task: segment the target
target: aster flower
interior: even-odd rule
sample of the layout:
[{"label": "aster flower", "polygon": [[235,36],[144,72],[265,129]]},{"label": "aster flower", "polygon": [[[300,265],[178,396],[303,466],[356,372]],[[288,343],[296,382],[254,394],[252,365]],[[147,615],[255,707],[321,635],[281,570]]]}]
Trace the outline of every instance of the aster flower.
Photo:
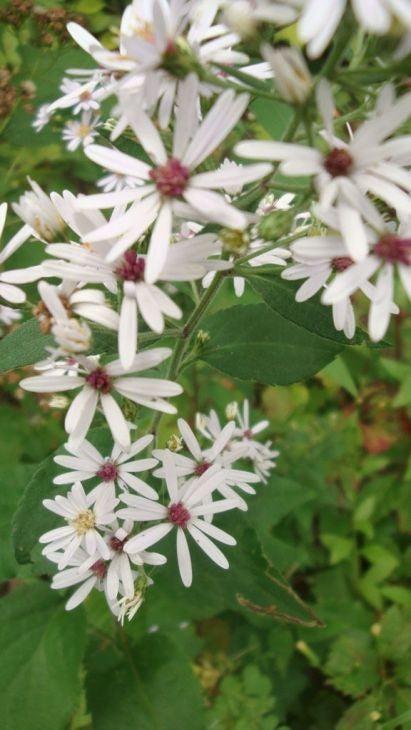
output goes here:
[{"label": "aster flower", "polygon": [[292,104],[302,104],[310,93],[313,85],[313,80],[304,58],[300,50],[296,46],[287,47],[273,48],[267,44],[263,44],[261,48],[261,52],[263,56],[270,65],[273,73],[275,84],[282,98],[286,101]]},{"label": "aster flower", "polygon": [[164,266],[171,236],[176,204],[183,199],[193,212],[194,219],[196,210],[210,221],[217,222],[232,228],[243,229],[248,221],[245,214],[228,204],[225,198],[212,190],[236,183],[247,183],[265,176],[270,172],[272,166],[265,164],[245,166],[239,171],[219,170],[193,174],[196,167],[212,153],[236,124],[247,106],[248,96],[244,94],[236,97],[229,89],[220,96],[198,127],[194,101],[198,83],[196,77],[191,74],[181,87],[181,97],[176,117],[171,158],[167,153],[158,131],[144,112],[133,106],[125,109],[128,121],[144,149],[153,161],[152,166],[123,153],[96,145],[89,145],[86,150],[87,157],[115,172],[127,173],[144,180],[145,184],[135,189],[78,198],[78,205],[82,209],[110,207],[134,201],[126,213],[98,229],[88,236],[87,240],[92,243],[120,236],[106,257],[109,262],[116,259],[136,242],[155,220],[146,261],[146,283],[154,283]]},{"label": "aster flower", "polygon": [[32,123],[33,128],[38,132],[42,130],[45,125],[49,122],[51,118],[53,113],[50,109],[50,104],[42,104],[38,109],[34,120]]},{"label": "aster flower", "polygon": [[67,144],[67,149],[70,151],[74,151],[81,146],[85,147],[93,142],[96,135],[96,129],[100,123],[100,119],[90,112],[83,112],[81,119],[67,122],[63,128],[62,137]]},{"label": "aster flower", "polygon": [[73,445],[80,444],[88,432],[98,405],[100,405],[114,439],[126,450],[130,447],[130,434],[126,419],[113,396],[113,392],[143,406],[168,413],[176,413],[176,408],[163,399],[178,395],[182,392],[181,386],[171,381],[162,379],[130,376],[149,368],[154,368],[170,356],[171,352],[170,348],[152,348],[136,355],[129,372],[125,370],[118,359],[104,366],[92,359],[79,355],[74,365],[75,375],[57,375],[45,373],[41,375],[23,379],[19,385],[25,390],[42,393],[55,393],[81,388],[68,409],[65,420],[65,428]]},{"label": "aster flower", "polygon": [[[1,324],[7,327],[11,326],[15,322],[20,320],[22,316],[20,311],[4,305],[0,305],[0,324]],[[1,285],[0,287],[0,293],[1,291]]]},{"label": "aster flower", "polygon": [[[334,104],[328,82],[323,78],[317,86],[317,101],[326,130],[323,136],[329,148],[327,153],[303,145],[264,141],[242,142],[235,147],[238,154],[246,157],[281,160],[280,171],[286,175],[314,175],[321,207],[328,210],[335,202],[339,225],[349,255],[357,261],[365,257],[368,249],[366,232],[363,220],[378,228],[384,224],[377,209],[368,196],[375,196],[402,215],[411,214],[411,197],[405,191],[411,191],[411,175],[402,165],[400,156],[409,150],[411,135],[406,135],[392,139],[387,138],[409,118],[411,111],[411,92],[392,102],[391,108],[383,115],[375,114],[356,128],[349,143],[333,135],[332,122]],[[381,93],[385,94],[386,86]]]},{"label": "aster flower", "polygon": [[221,483],[224,478],[220,466],[212,467],[200,477],[192,481],[188,488],[179,488],[176,468],[170,453],[166,453],[164,461],[164,473],[169,499],[167,506],[129,494],[122,495],[121,500],[130,506],[117,512],[119,516],[142,522],[158,522],[131,538],[124,546],[124,550],[129,553],[138,552],[154,545],[174,529],[176,529],[178,566],[183,584],[188,588],[192,582],[192,570],[191,559],[186,534],[186,530],[202,550],[220,567],[227,569],[229,565],[225,556],[210,538],[228,545],[235,545],[236,541],[230,535],[214,525],[201,518],[238,507],[237,499],[211,500],[212,493]]},{"label": "aster flower", "polygon": [[[159,286],[147,283],[145,275],[146,263],[146,256],[137,254],[134,250],[129,250],[117,260],[111,263],[105,262],[105,255],[109,247],[106,242],[101,242],[98,251],[90,251],[83,246],[72,244],[56,244],[48,247],[47,252],[54,256],[64,258],[66,262],[47,262],[43,265],[48,274],[70,279],[80,279],[84,282],[104,283],[110,291],[116,293],[120,284],[123,294],[118,325],[118,342],[120,359],[125,369],[129,368],[137,351],[138,314],[153,331],[160,334],[164,329],[164,317],[180,319],[182,315],[180,308],[173,301]],[[182,240],[169,247],[163,270],[158,276],[158,280],[169,281],[192,281],[199,278],[210,269],[219,270],[229,268],[230,263],[207,258],[221,252],[221,245],[211,234],[204,234],[189,240]]]},{"label": "aster flower", "polygon": [[[202,449],[195,435],[187,422],[180,418],[178,422],[179,432],[190,454],[189,458],[179,453],[172,454],[178,476],[181,477],[200,476],[214,465],[220,465],[224,467],[224,473],[217,489],[225,498],[238,498],[238,507],[244,510],[248,509],[246,503],[231,488],[235,486],[249,494],[255,494],[255,490],[250,484],[260,482],[259,477],[251,472],[241,470],[232,467],[233,462],[239,459],[244,454],[245,450],[240,448],[233,451],[230,443],[235,430],[235,423],[231,420],[221,431],[210,448]],[[153,455],[163,461],[168,452],[163,450],[154,450]],[[154,475],[163,478],[165,473],[165,467],[155,470]]]},{"label": "aster flower", "polygon": [[60,474],[53,479],[53,483],[57,485],[66,484],[71,484],[76,481],[84,481],[96,477],[102,481],[91,494],[103,492],[107,489],[119,488],[127,491],[129,488],[146,497],[154,500],[158,498],[155,490],[135,475],[141,472],[153,469],[159,462],[154,458],[135,458],[138,454],[146,449],[153,441],[153,435],[146,435],[133,443],[127,452],[122,451],[118,445],[114,444],[111,454],[105,457],[86,439],[78,447],[74,447],[69,443],[65,444],[65,448],[69,455],[56,455],[53,461],[71,471]]},{"label": "aster flower", "polygon": [[[347,6],[347,0],[307,0],[303,0],[302,14],[297,27],[297,31],[300,39],[307,44],[307,53],[312,59],[320,56],[332,40],[337,29],[342,19]],[[389,31],[392,21],[396,19],[403,23],[407,28],[411,29],[411,6],[407,0],[351,0],[351,5],[358,22],[368,32],[381,35]]]},{"label": "aster flower", "polygon": [[322,300],[324,304],[337,304],[353,294],[356,290],[370,287],[370,279],[375,286],[370,295],[370,306],[368,322],[368,329],[370,337],[373,341],[378,341],[383,338],[387,330],[392,313],[398,313],[398,308],[393,304],[394,292],[394,278],[396,271],[408,298],[411,299],[411,215],[401,221],[396,232],[387,227],[374,231],[369,231],[370,253],[363,261],[354,264],[335,276],[334,280],[323,293]]},{"label": "aster flower", "polygon": [[263,23],[269,23],[279,25],[286,25],[294,22],[297,16],[297,8],[298,0],[284,0],[280,1],[262,0],[227,0],[223,3],[225,22],[242,37],[247,37],[254,34],[257,30],[259,25]]},{"label": "aster flower", "polygon": [[[94,588],[100,591],[104,591],[108,601],[107,590],[107,562],[98,555],[90,556],[83,548],[78,548],[70,558],[65,569],[61,570],[53,576],[51,588],[57,590],[62,590],[76,586],[78,586],[65,604],[65,610],[70,611],[82,604]],[[60,563],[62,554],[58,552],[54,553],[47,553],[47,557],[51,562]]]},{"label": "aster flower", "polygon": [[98,187],[102,188],[103,192],[109,192],[122,190],[126,188],[138,187],[142,181],[130,175],[124,175],[120,173],[108,173],[95,182]]},{"label": "aster flower", "polygon": [[[4,278],[5,274],[2,272],[0,275],[0,296],[11,303],[20,304],[25,301],[25,293],[17,287],[6,282]],[[0,206],[0,237],[1,237],[5,224],[7,212],[7,204],[3,202]],[[3,250],[0,255],[0,262],[2,263],[12,254],[7,252],[12,250],[12,246],[13,238]]]},{"label": "aster flower", "polygon": [[261,480],[265,483],[272,469],[276,467],[275,460],[279,454],[278,450],[272,449],[272,442],[268,441],[264,444],[256,440],[256,436],[266,429],[269,425],[269,421],[264,419],[253,425],[251,423],[249,402],[246,398],[243,403],[242,409],[237,407],[235,417],[238,424],[234,432],[234,436],[240,440],[234,443],[233,448],[237,445],[244,451],[244,456],[252,460],[254,469]]},{"label": "aster flower", "polygon": [[49,112],[53,112],[57,109],[64,109],[72,107],[74,115],[83,112],[94,112],[98,111],[100,106],[101,90],[96,89],[98,82],[98,77],[90,80],[83,84],[74,79],[64,78],[61,85],[61,89],[63,92],[63,96],[59,98],[49,105]]},{"label": "aster flower", "polygon": [[40,538],[40,544],[47,544],[42,553],[46,556],[57,551],[62,551],[58,564],[59,570],[65,568],[78,548],[82,547],[90,557],[110,558],[110,551],[101,533],[102,528],[112,523],[115,519],[114,510],[119,500],[109,491],[91,497],[85,493],[81,483],[76,482],[66,496],[59,495],[52,500],[48,499],[43,500],[43,506],[66,520],[67,526],[56,528],[43,534]]}]

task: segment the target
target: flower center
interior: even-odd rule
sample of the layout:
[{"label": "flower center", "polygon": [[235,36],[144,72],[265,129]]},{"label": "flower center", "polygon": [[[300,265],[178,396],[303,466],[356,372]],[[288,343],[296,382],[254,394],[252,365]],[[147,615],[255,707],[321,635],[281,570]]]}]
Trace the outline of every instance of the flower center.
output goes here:
[{"label": "flower center", "polygon": [[343,176],[348,174],[353,163],[351,155],[344,149],[334,148],[326,157],[324,161],[324,166],[328,173],[333,177]]},{"label": "flower center", "polygon": [[90,568],[90,570],[94,573],[101,579],[105,577],[107,572],[107,568],[105,562],[102,560],[97,560]]},{"label": "flower center", "polygon": [[387,234],[380,239],[374,247],[373,253],[386,261],[390,263],[400,263],[406,266],[411,266],[411,238],[405,238],[403,239],[391,234]]},{"label": "flower center", "polygon": [[331,264],[332,266],[334,271],[341,272],[345,271],[348,268],[354,263],[352,259],[350,257],[346,257],[342,256],[344,257],[336,257],[332,259]]},{"label": "flower center", "polygon": [[211,465],[209,462],[204,461],[199,463],[198,463],[195,468],[194,472],[196,476],[200,476],[204,473],[209,469]]},{"label": "flower center", "polygon": [[82,101],[86,101],[90,100],[92,95],[91,95],[90,91],[86,90],[85,90],[80,93],[79,98]]},{"label": "flower center", "polygon": [[86,376],[85,380],[87,384],[96,390],[104,394],[110,392],[111,388],[111,382],[110,378],[107,373],[103,368],[98,367]]},{"label": "flower center", "polygon": [[96,472],[96,476],[100,477],[104,482],[110,482],[116,479],[117,475],[117,466],[112,462],[106,461],[100,469]]},{"label": "flower center", "polygon": [[150,171],[150,177],[155,183],[158,191],[163,195],[170,197],[179,197],[183,192],[186,187],[189,176],[189,172],[188,168],[184,167],[178,159],[170,158],[165,165],[155,168]]},{"label": "flower center", "polygon": [[168,510],[168,517],[169,521],[175,525],[184,529],[186,528],[187,524],[191,517],[190,513],[188,511],[181,502],[179,503],[175,503],[171,505]]},{"label": "flower center", "polygon": [[109,541],[109,544],[112,549],[116,552],[122,552],[125,544],[127,542],[128,538],[129,537],[127,537],[122,540],[116,536],[112,536]]},{"label": "flower center", "polygon": [[145,262],[144,258],[138,256],[136,252],[132,250],[128,250],[123,257],[122,262],[116,270],[117,275],[124,280],[136,282],[144,280]]},{"label": "flower center", "polygon": [[93,510],[87,510],[87,511],[79,513],[75,519],[71,523],[74,528],[79,536],[83,535],[91,529],[95,527],[96,523],[96,519]]},{"label": "flower center", "polygon": [[244,438],[249,439],[247,440],[252,440],[253,438],[253,433],[251,429],[245,429],[243,433]]}]

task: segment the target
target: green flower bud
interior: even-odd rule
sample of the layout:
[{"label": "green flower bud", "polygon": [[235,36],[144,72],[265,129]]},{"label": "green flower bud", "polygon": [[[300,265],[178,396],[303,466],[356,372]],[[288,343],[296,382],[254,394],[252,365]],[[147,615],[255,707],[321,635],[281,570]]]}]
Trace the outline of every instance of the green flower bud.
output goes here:
[{"label": "green flower bud", "polygon": [[162,64],[162,68],[167,71],[173,76],[180,79],[184,79],[191,71],[201,73],[202,68],[197,57],[189,44],[185,39],[180,37],[173,41],[170,41],[163,55]]},{"label": "green flower bud", "polygon": [[276,210],[263,217],[258,225],[258,233],[264,240],[271,241],[275,241],[286,234],[290,232],[291,226],[295,215],[295,211],[285,210]]}]

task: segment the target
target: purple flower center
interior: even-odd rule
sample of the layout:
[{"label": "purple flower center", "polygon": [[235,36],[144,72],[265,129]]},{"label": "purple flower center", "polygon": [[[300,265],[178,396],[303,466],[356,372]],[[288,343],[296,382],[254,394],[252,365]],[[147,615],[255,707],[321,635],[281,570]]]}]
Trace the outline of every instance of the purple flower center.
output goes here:
[{"label": "purple flower center", "polygon": [[112,549],[117,552],[122,552],[125,544],[127,542],[128,538],[129,537],[127,537],[122,540],[115,536],[112,536],[109,541],[109,544]]},{"label": "purple flower center", "polygon": [[353,163],[351,155],[344,149],[334,148],[327,156],[324,161],[324,166],[328,173],[333,177],[343,176],[348,174]]},{"label": "purple flower center", "polygon": [[116,275],[124,280],[136,282],[143,280],[145,268],[145,262],[144,258],[138,256],[136,252],[131,249],[124,254],[122,262],[116,270]]},{"label": "purple flower center", "polygon": [[189,520],[190,520],[191,516],[188,511],[181,502],[179,503],[175,503],[170,506],[168,510],[168,517],[169,521],[178,527],[185,529]]},{"label": "purple flower center", "polygon": [[346,256],[336,257],[332,259],[331,263],[334,271],[341,272],[345,271],[348,268],[354,263],[350,257]]},{"label": "purple flower center", "polygon": [[211,465],[209,462],[204,461],[202,462],[197,464],[195,468],[194,472],[196,476],[200,476],[203,474],[209,469]]},{"label": "purple flower center", "polygon": [[85,380],[87,384],[96,390],[106,395],[111,389],[111,380],[109,376],[106,371],[102,367],[98,367],[86,376]]},{"label": "purple flower center", "polygon": [[107,570],[107,569],[106,565],[104,561],[100,559],[91,566],[90,570],[101,579],[102,579],[106,576]]},{"label": "purple flower center", "polygon": [[155,182],[157,190],[164,196],[173,197],[179,197],[185,189],[189,178],[189,171],[187,167],[183,166],[179,160],[171,157],[165,165],[155,168],[150,171],[150,178]]},{"label": "purple flower center", "polygon": [[243,433],[244,438],[249,439],[247,440],[252,440],[253,438],[253,433],[251,429],[246,429]]},{"label": "purple flower center", "polygon": [[110,482],[116,479],[117,475],[117,466],[112,462],[108,461],[103,464],[103,466],[96,472],[96,476],[100,477],[104,482]]},{"label": "purple flower center", "polygon": [[387,234],[380,239],[374,247],[373,253],[386,261],[390,263],[400,263],[406,266],[411,266],[411,238],[401,238],[395,235]]}]

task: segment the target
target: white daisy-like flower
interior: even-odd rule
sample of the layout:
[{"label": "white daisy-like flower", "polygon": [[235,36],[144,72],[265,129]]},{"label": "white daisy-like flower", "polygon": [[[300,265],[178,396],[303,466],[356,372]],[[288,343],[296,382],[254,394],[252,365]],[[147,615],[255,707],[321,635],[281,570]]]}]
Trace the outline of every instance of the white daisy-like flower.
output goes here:
[{"label": "white daisy-like flower", "polygon": [[119,501],[110,491],[98,494],[97,497],[86,495],[81,483],[76,482],[66,496],[57,495],[53,500],[49,499],[42,500],[44,507],[65,519],[68,525],[59,527],[45,533],[39,539],[40,543],[46,545],[42,552],[46,557],[49,553],[62,552],[58,564],[59,570],[65,568],[78,548],[82,547],[90,557],[97,556],[103,559],[110,559],[110,550],[101,533],[102,529],[114,522],[115,518],[114,510]]},{"label": "white daisy-like flower", "polygon": [[[382,217],[368,195],[375,196],[404,216],[411,213],[411,174],[401,163],[401,155],[407,154],[411,143],[411,134],[388,139],[411,115],[411,93],[407,93],[397,100],[393,100],[388,111],[382,115],[374,113],[369,119],[359,125],[348,142],[334,136],[332,125],[334,105],[328,81],[322,78],[317,87],[317,101],[326,130],[323,136],[329,148],[327,153],[304,145],[266,141],[247,141],[237,144],[236,151],[240,156],[277,160],[281,161],[280,170],[285,175],[313,175],[319,195],[321,208],[328,209],[335,203],[340,230],[347,247],[348,254],[356,261],[363,259],[368,251],[367,236],[363,218],[371,225],[379,229],[383,224]],[[385,96],[387,87],[380,92]]]},{"label": "white daisy-like flower", "polygon": [[78,319],[67,317],[67,319],[54,321],[51,327],[51,332],[55,340],[58,347],[53,352],[54,360],[58,357],[74,355],[78,353],[85,352],[90,349],[92,340],[92,333],[87,323],[79,321]]},{"label": "white daisy-like flower", "polygon": [[370,297],[370,306],[368,322],[368,329],[370,337],[373,341],[378,341],[383,338],[388,328],[391,314],[399,311],[397,307],[393,305],[395,272],[397,273],[407,296],[411,300],[411,216],[402,220],[395,232],[386,228],[377,232],[369,231],[370,254],[362,261],[355,263],[336,275],[333,281],[322,294],[322,301],[326,304],[337,304],[350,296],[359,289],[370,287],[370,281],[376,276]]},{"label": "white daisy-like flower", "polygon": [[45,125],[49,122],[51,118],[53,113],[50,109],[50,104],[42,104],[38,109],[34,120],[32,123],[33,128],[38,132],[42,130]]},{"label": "white daisy-like flower", "polygon": [[96,130],[100,123],[100,119],[90,112],[83,112],[81,120],[75,120],[67,122],[63,128],[62,137],[67,144],[67,149],[70,151],[74,151],[81,146],[85,147],[92,143],[97,133]]},{"label": "white daisy-like flower", "polygon": [[58,455],[54,457],[54,462],[70,470],[55,477],[52,482],[57,485],[66,484],[71,484],[76,481],[84,481],[96,477],[102,481],[91,494],[103,492],[107,489],[113,489],[117,487],[122,490],[131,489],[146,497],[154,500],[158,498],[156,491],[135,474],[153,469],[159,462],[154,458],[135,458],[138,454],[146,449],[153,441],[153,435],[146,435],[133,443],[127,452],[122,451],[118,445],[114,444],[111,454],[105,457],[86,439],[78,447],[74,447],[69,443],[65,444],[65,448],[69,455]]},{"label": "white daisy-like flower", "polygon": [[218,170],[194,174],[195,168],[214,151],[235,125],[245,110],[248,102],[248,96],[244,94],[237,96],[229,90],[220,96],[199,126],[194,102],[198,83],[195,75],[190,75],[181,86],[181,97],[174,128],[172,155],[169,157],[157,129],[147,115],[136,107],[127,107],[125,111],[130,125],[144,148],[153,161],[152,166],[118,151],[92,144],[86,148],[87,157],[115,172],[122,172],[141,178],[146,183],[135,189],[78,198],[77,205],[82,209],[111,207],[132,202],[127,212],[89,234],[87,240],[92,243],[120,236],[107,255],[108,262],[114,261],[137,241],[155,220],[148,251],[145,276],[148,283],[154,283],[164,266],[172,233],[173,219],[180,201],[184,201],[192,209],[194,219],[196,211],[211,222],[217,222],[230,228],[243,229],[247,223],[246,215],[229,204],[222,195],[213,191],[231,184],[244,184],[262,178],[272,170],[271,165],[265,164],[250,165],[234,171]]},{"label": "white daisy-like flower", "polygon": [[59,98],[49,105],[49,111],[53,112],[57,109],[64,109],[72,107],[74,115],[83,112],[95,112],[99,110],[100,102],[102,95],[101,90],[97,89],[98,83],[98,78],[82,83],[73,79],[66,78],[62,80],[61,88],[63,92],[63,96]]},{"label": "white daisy-like flower", "polygon": [[[47,253],[67,260],[56,262],[45,262],[44,267],[48,274],[91,283],[104,283],[111,292],[116,293],[120,285],[123,295],[118,322],[118,343],[120,360],[126,369],[130,367],[137,350],[138,328],[138,314],[153,331],[160,334],[164,329],[166,317],[181,319],[182,311],[166,293],[157,285],[147,283],[145,276],[146,256],[137,254],[135,250],[129,250],[116,261],[109,263],[104,259],[110,245],[103,241],[95,252],[81,245],[71,244],[55,244],[46,248]],[[182,240],[174,244],[169,248],[163,269],[157,279],[164,281],[192,281],[201,277],[208,269],[219,270],[230,268],[230,263],[210,258],[221,253],[221,245],[212,234],[202,234],[186,241]]]},{"label": "white daisy-like flower", "polygon": [[[0,305],[0,323],[7,327],[11,326],[15,322],[21,320],[22,315],[20,311],[4,305]],[[1,291],[1,283],[0,285],[0,293]]]},{"label": "white daisy-like flower", "polygon": [[[179,477],[199,477],[215,465],[224,466],[224,474],[217,489],[226,498],[238,498],[238,508],[246,510],[248,505],[240,498],[232,488],[234,486],[249,494],[255,494],[255,489],[250,485],[260,481],[259,477],[251,472],[233,468],[233,462],[245,455],[245,449],[237,448],[233,451],[231,444],[235,429],[235,421],[230,421],[220,432],[211,447],[202,449],[194,433],[187,422],[180,418],[178,422],[179,431],[190,454],[189,457],[179,453],[173,453],[172,457]],[[160,449],[153,451],[153,455],[163,461],[168,452]],[[155,470],[154,475],[163,478],[165,473],[165,467]]]},{"label": "white daisy-like flower", "polygon": [[[25,293],[19,288],[7,282],[4,277],[7,279],[7,272],[0,272],[0,297],[4,298],[7,301],[14,304],[20,304],[24,302],[26,298]],[[3,263],[13,251],[13,242],[16,237],[15,235],[5,247],[0,254],[0,263]],[[3,202],[0,206],[0,238],[4,229],[7,213],[7,204]]]},{"label": "white daisy-like flower", "polygon": [[135,592],[135,581],[136,575],[135,566],[141,567],[145,564],[156,566],[165,564],[167,560],[165,556],[159,553],[144,551],[126,551],[125,547],[128,541],[132,538],[133,522],[130,520],[126,520],[121,527],[117,524],[114,526],[114,530],[106,535],[106,540],[111,552],[111,558],[108,564],[107,571],[107,596],[110,601],[115,601],[120,593],[124,598],[133,599]]},{"label": "white daisy-like flower", "polygon": [[[300,39],[307,44],[307,53],[312,59],[320,56],[332,40],[345,12],[348,2],[345,0],[302,0],[302,14],[297,27],[297,31]],[[411,5],[409,0],[351,0],[351,6],[358,22],[366,31],[379,35],[386,34],[389,30],[392,22],[395,18],[411,30]]]},{"label": "white daisy-like flower", "polygon": [[[150,112],[158,107],[158,117],[161,128],[167,127],[184,78],[191,70],[199,73],[212,62],[230,65],[248,63],[248,56],[231,48],[239,39],[238,35],[220,23],[214,24],[219,7],[218,1],[194,3],[184,0],[134,0],[124,11],[121,22],[118,52],[109,52],[90,34],[77,24],[69,22],[68,30],[76,42],[93,57],[100,66],[119,72],[120,79],[113,85],[113,91],[119,95],[131,99],[134,94],[136,104]],[[197,100],[199,92],[209,96],[213,86],[202,81],[197,90]]]},{"label": "white daisy-like flower", "polygon": [[176,467],[169,451],[164,456],[164,475],[169,498],[168,506],[129,494],[122,495],[121,500],[130,506],[118,511],[118,516],[141,522],[158,522],[130,539],[124,546],[125,551],[131,553],[144,550],[159,541],[175,528],[176,530],[177,544],[177,555],[180,574],[183,584],[188,588],[192,582],[192,564],[186,534],[186,530],[202,550],[220,567],[227,569],[229,564],[225,556],[210,538],[228,545],[235,545],[236,541],[232,536],[201,518],[238,507],[238,501],[234,499],[211,500],[212,494],[224,478],[221,467],[216,465],[198,478],[191,481],[188,487],[179,488]]},{"label": "white daisy-like flower", "polygon": [[171,355],[170,348],[152,348],[136,355],[129,371],[125,370],[118,359],[104,366],[92,359],[79,355],[73,365],[76,371],[74,375],[61,374],[57,375],[45,373],[41,375],[23,379],[19,385],[25,390],[42,393],[56,393],[81,388],[68,409],[65,420],[65,428],[72,444],[79,445],[85,437],[91,425],[98,405],[100,405],[114,439],[127,451],[131,446],[129,427],[121,409],[113,396],[114,392],[136,403],[151,409],[173,414],[177,409],[163,399],[181,394],[182,389],[180,385],[169,380],[149,377],[131,377],[136,373],[156,367]]},{"label": "white daisy-like flower", "polygon": [[[84,602],[94,588],[100,591],[104,591],[107,599],[107,562],[97,554],[90,556],[83,548],[78,548],[67,563],[67,567],[62,570],[53,576],[51,588],[57,590],[62,590],[76,586],[78,586],[65,604],[65,609],[69,611],[74,609]],[[61,560],[61,552],[51,552],[47,554],[47,559],[58,564]]]},{"label": "white daisy-like flower", "polygon": [[[269,425],[269,421],[264,419],[253,425],[251,423],[249,401],[245,398],[242,408],[237,408],[235,416],[238,425],[233,435],[238,438],[238,445],[244,452],[244,456],[252,460],[254,469],[265,484],[271,471],[276,466],[275,459],[279,456],[279,451],[272,448],[272,442],[268,441],[264,444],[256,440],[256,436],[266,429]],[[233,448],[236,448],[234,443]]]}]

